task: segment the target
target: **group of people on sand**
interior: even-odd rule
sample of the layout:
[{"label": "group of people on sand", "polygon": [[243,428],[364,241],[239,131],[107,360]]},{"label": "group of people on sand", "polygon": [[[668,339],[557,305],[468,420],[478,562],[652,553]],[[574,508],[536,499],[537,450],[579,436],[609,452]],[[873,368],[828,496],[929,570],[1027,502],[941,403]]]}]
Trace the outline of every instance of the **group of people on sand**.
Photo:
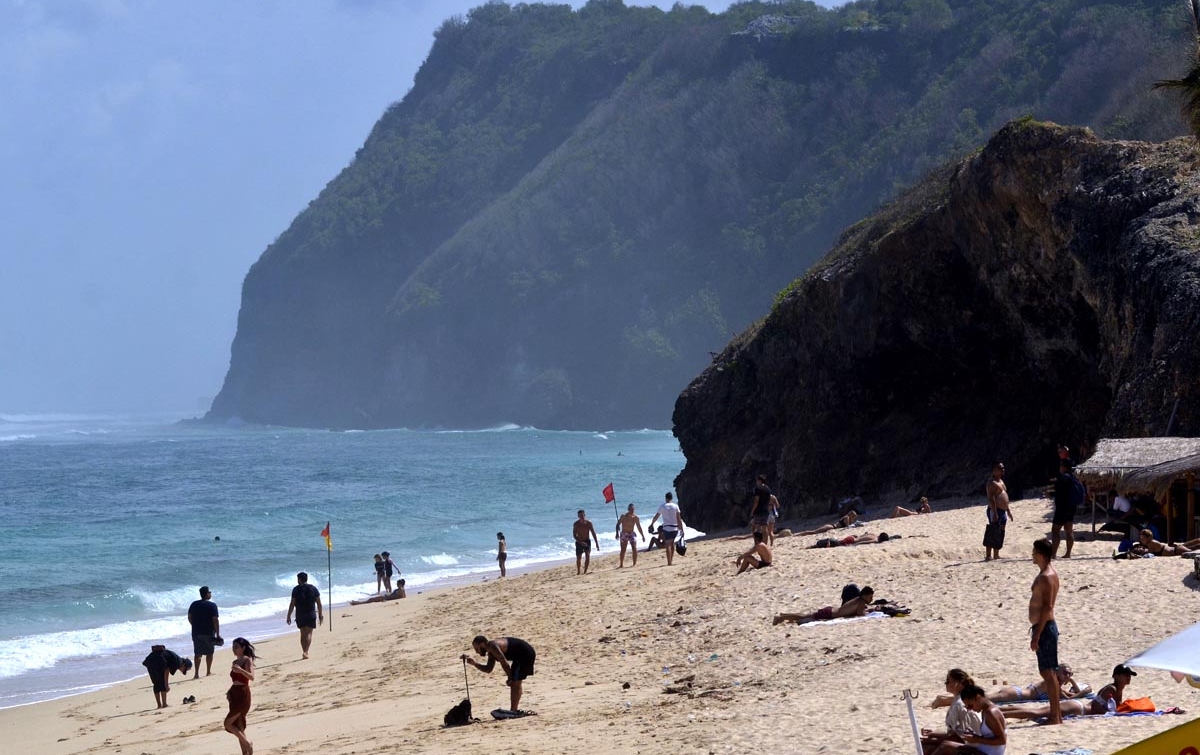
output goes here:
[{"label": "group of people on sand", "polygon": [[[666,553],[667,566],[672,566],[685,526],[681,511],[671,492],[666,492],[663,503],[659,506],[648,527]],[[638,537],[645,543],[646,537],[634,503],[629,503],[626,512],[617,519],[615,534],[620,547],[618,568],[624,568],[627,552],[631,557],[631,565],[636,567],[638,558]],[[585,510],[579,509],[571,532],[575,543],[577,575],[588,573],[593,542],[598,552],[600,548],[600,543],[593,524],[587,517]],[[655,524],[661,520],[661,525],[656,533]]]}]

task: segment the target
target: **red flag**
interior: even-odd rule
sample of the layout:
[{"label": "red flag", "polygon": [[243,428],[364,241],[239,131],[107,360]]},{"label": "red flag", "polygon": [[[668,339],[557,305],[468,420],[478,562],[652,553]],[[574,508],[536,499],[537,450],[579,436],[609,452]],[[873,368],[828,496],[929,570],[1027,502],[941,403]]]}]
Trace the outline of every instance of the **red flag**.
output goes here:
[{"label": "red flag", "polygon": [[614,487],[612,483],[610,483],[602,490],[606,503],[611,503],[615,502],[615,496]]},{"label": "red flag", "polygon": [[327,546],[327,550],[331,551],[332,547],[330,529],[330,524],[328,521],[325,527],[321,532],[321,535],[325,540]]}]

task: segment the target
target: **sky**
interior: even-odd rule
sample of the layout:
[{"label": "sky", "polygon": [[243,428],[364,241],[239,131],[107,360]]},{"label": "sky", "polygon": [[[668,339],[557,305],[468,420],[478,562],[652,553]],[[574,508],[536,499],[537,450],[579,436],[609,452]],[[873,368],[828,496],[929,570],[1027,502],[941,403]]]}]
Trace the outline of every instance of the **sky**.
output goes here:
[{"label": "sky", "polygon": [[[229,363],[243,277],[265,248],[351,159],[385,109],[405,96],[441,22],[480,4],[480,0],[208,0],[202,3],[154,2],[150,0],[0,0],[0,230],[0,413],[58,412],[202,414],[219,390]],[[728,2],[703,2],[713,12],[726,9]],[[625,2],[669,8],[672,2]]]}]

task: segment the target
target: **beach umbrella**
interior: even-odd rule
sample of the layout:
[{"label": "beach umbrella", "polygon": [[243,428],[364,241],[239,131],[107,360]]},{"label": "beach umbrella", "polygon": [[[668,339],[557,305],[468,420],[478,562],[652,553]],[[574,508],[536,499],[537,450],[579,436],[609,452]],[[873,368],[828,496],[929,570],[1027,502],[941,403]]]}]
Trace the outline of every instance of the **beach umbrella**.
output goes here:
[{"label": "beach umbrella", "polygon": [[[1178,680],[1186,674],[1191,684],[1200,676],[1200,658],[1196,652],[1200,638],[1200,623],[1170,637],[1127,661],[1125,665],[1153,668],[1169,671]],[[1115,755],[1162,755],[1167,753],[1183,755],[1200,752],[1200,718],[1158,734],[1118,751]]]},{"label": "beach umbrella", "polygon": [[1200,624],[1196,624],[1166,639],[1127,661],[1126,665],[1160,669],[1170,671],[1179,680],[1184,674],[1194,678],[1200,678],[1200,653],[1195,652],[1200,646]]}]

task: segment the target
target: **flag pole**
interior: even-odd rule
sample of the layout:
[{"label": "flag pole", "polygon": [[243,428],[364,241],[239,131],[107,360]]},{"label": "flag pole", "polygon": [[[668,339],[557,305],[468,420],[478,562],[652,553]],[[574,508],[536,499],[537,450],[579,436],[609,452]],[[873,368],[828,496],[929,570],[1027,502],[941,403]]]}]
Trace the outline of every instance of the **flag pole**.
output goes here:
[{"label": "flag pole", "polygon": [[329,614],[330,618],[328,624],[330,633],[332,630],[332,572],[331,559],[332,545],[330,525],[331,523],[328,521],[321,535],[325,540],[327,548],[327,589]]}]

